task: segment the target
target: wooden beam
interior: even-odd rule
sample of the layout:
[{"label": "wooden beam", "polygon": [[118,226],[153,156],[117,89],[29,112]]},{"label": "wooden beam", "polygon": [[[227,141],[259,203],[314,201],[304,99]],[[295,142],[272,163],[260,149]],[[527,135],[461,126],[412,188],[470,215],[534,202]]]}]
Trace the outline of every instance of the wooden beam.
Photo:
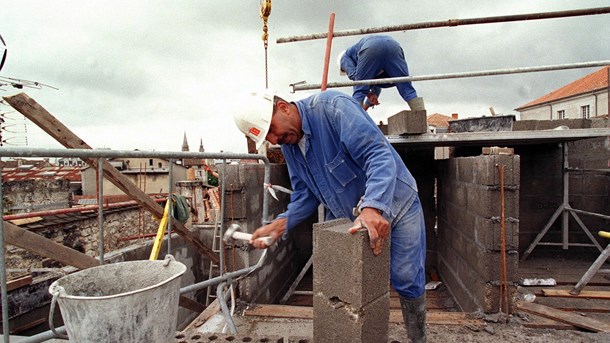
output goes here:
[{"label": "wooden beam", "polygon": [[551,297],[581,298],[596,299],[610,299],[610,291],[596,291],[582,290],[579,294],[575,295],[569,294],[569,290],[555,289],[543,289],[542,292],[544,296]]},{"label": "wooden beam", "polygon": [[[245,310],[244,316],[254,316],[278,318],[307,319],[313,319],[313,307],[280,305],[259,305]],[[466,313],[460,312],[432,311],[428,311],[426,315],[427,324],[448,325],[482,325],[483,321],[479,319],[468,318]],[[389,321],[392,323],[402,323],[403,321],[401,310],[390,309]]]},{"label": "wooden beam", "polygon": [[6,221],[4,221],[4,238],[7,243],[20,247],[34,253],[77,268],[82,269],[99,266],[100,262],[96,259],[73,249],[57,243],[40,235],[28,231]]},{"label": "wooden beam", "polygon": [[[28,96],[24,93],[20,93],[12,96],[3,97],[5,101],[65,147],[75,149],[90,149],[92,148],[33,99]],[[108,161],[104,161],[103,166],[103,171],[106,178],[130,197],[138,202],[145,208],[158,218],[163,216],[163,207],[156,203],[155,201],[115,168]],[[200,241],[198,237],[187,229],[184,225],[177,220],[172,220],[174,230],[188,242],[197,248],[199,252],[204,253],[213,263],[219,263],[219,259],[218,255]],[[98,162],[96,158],[83,158],[83,160],[93,168],[97,168]]]},{"label": "wooden beam", "polygon": [[573,313],[561,311],[551,307],[539,304],[520,301],[517,302],[517,309],[557,321],[595,332],[610,332],[610,324],[599,321],[594,319],[581,316]]},{"label": "wooden beam", "polygon": [[15,289],[31,284],[34,278],[30,275],[26,275],[15,279],[11,280],[7,282],[7,292],[9,292]]}]

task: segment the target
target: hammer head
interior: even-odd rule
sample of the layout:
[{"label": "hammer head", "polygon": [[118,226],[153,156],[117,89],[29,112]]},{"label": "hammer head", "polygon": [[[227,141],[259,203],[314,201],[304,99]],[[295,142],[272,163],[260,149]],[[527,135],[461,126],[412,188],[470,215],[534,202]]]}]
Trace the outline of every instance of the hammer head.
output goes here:
[{"label": "hammer head", "polygon": [[224,243],[228,243],[227,244],[231,242],[233,235],[233,233],[240,230],[240,226],[236,224],[231,224],[224,233],[223,238]]}]

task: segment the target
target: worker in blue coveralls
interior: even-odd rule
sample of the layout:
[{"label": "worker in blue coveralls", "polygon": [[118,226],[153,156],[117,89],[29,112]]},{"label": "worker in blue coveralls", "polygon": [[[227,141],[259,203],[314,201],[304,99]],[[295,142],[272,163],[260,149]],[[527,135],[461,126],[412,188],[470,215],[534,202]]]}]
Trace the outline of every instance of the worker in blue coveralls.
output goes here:
[{"label": "worker in blue coveralls", "polygon": [[[363,38],[355,44],[339,54],[337,61],[342,75],[347,75],[349,79],[354,81],[403,77],[409,76],[408,66],[402,48],[398,42],[388,35],[371,35]],[[408,104],[411,110],[425,110],[423,98],[419,97],[411,82],[402,82],[395,84],[365,85],[357,85],[353,87],[353,96],[362,106],[366,110],[371,107],[379,104],[378,98],[382,88],[396,87],[400,95]]]},{"label": "worker in blue coveralls", "polygon": [[256,238],[268,236],[275,242],[316,212],[318,206],[321,202],[326,210],[326,219],[349,218],[356,224],[348,230],[352,233],[365,226],[368,231],[373,252],[378,255],[389,236],[391,253],[391,283],[400,296],[403,315],[408,333],[413,342],[425,342],[425,223],[415,180],[398,154],[359,103],[347,94],[331,90],[324,91],[295,102],[288,102],[268,90],[248,95],[247,110],[235,114],[235,122],[239,129],[256,143],[258,149],[266,140],[272,144],[279,144],[287,165],[293,190],[287,210],[270,223],[259,228],[253,233],[251,244],[258,248],[266,248],[267,244]]}]

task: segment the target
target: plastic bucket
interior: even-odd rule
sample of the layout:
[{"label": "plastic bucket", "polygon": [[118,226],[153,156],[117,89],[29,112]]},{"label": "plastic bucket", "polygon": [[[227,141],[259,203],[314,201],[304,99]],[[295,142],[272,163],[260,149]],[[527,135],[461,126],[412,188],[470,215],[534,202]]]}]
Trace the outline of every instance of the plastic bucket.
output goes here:
[{"label": "plastic bucket", "polygon": [[172,342],[175,336],[180,292],[180,279],[187,267],[168,255],[164,261],[150,261],[146,260],[125,262],[94,267],[64,276],[51,284],[49,291],[53,296],[50,319],[53,315],[56,300],[59,304],[69,340],[80,343],[119,342],[151,342],[165,343]]}]

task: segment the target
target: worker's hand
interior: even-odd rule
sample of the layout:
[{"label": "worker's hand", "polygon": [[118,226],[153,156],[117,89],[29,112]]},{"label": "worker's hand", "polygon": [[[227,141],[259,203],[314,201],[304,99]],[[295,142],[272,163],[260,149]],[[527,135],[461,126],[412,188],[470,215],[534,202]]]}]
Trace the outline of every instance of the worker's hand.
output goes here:
[{"label": "worker's hand", "polygon": [[372,93],[368,93],[367,96],[368,102],[371,108],[372,107],[380,104],[378,100],[378,96],[376,94]]},{"label": "worker's hand", "polygon": [[286,226],[286,218],[279,218],[269,224],[263,226],[257,229],[252,235],[251,239],[249,243],[253,246],[260,249],[264,249],[270,247],[264,241],[256,238],[263,237],[270,237],[273,242],[277,241],[280,237],[284,234]]},{"label": "worker's hand", "polygon": [[362,229],[367,229],[369,235],[371,248],[375,255],[379,255],[381,252],[385,243],[389,236],[390,230],[389,222],[381,215],[377,209],[371,208],[362,208],[360,215],[355,219],[354,226],[347,230],[349,233],[353,234]]}]

